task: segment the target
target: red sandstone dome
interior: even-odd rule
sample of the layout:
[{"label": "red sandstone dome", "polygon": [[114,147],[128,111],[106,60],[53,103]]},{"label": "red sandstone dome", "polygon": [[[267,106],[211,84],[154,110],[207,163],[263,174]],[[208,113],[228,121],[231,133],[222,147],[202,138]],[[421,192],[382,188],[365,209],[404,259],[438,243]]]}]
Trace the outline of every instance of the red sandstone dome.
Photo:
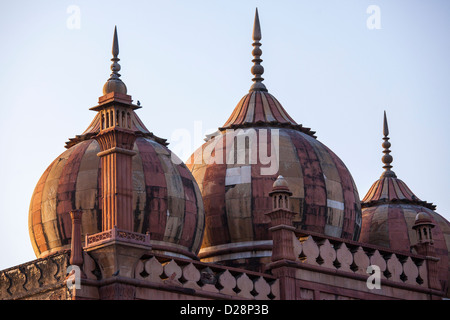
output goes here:
[{"label": "red sandstone dome", "polygon": [[377,181],[375,181],[361,202],[362,208],[362,221],[361,234],[359,240],[361,242],[385,247],[396,250],[410,252],[412,247],[418,243],[416,232],[413,228],[415,224],[417,215],[427,217],[434,225],[432,232],[433,245],[439,258],[440,280],[443,285],[447,285],[450,281],[447,275],[450,270],[449,258],[450,244],[450,224],[446,219],[436,212],[433,204],[420,200],[403,181],[399,179],[391,169],[392,156],[389,149],[391,145],[387,136],[389,132],[385,114],[384,123],[384,153],[383,160],[385,171]]},{"label": "red sandstone dome", "polygon": [[233,265],[237,260],[248,265],[253,260],[269,256],[271,248],[270,220],[266,214],[273,208],[269,194],[277,177],[281,174],[288,182],[292,196],[290,200],[291,210],[297,213],[294,222],[297,228],[313,231],[336,237],[357,240],[359,236],[361,217],[360,203],[357,189],[350,173],[342,161],[328,148],[316,139],[313,131],[295,122],[274,96],[269,93],[262,82],[261,50],[259,41],[261,37],[258,16],[256,15],[253,37],[255,49],[253,51],[255,66],[251,69],[255,77],[249,93],[240,100],[227,122],[192,155],[187,164],[199,185],[204,200],[205,216],[205,234],[199,257],[206,261],[221,261]]},{"label": "red sandstone dome", "polygon": [[[244,251],[270,250],[269,218],[264,214],[271,210],[272,204],[269,196],[274,182],[279,175],[283,176],[289,184],[292,194],[291,201],[291,210],[298,213],[293,222],[298,228],[317,232],[336,237],[357,240],[359,236],[361,212],[358,192],[350,172],[336,154],[315,138],[310,130],[297,124],[292,120],[274,97],[265,92],[251,92],[242,99],[233,112],[232,119],[227,122],[219,135],[209,140],[193,154],[187,164],[198,183],[203,197],[205,212],[205,233],[200,256],[206,259],[222,259],[211,255],[222,255],[231,251],[237,251],[240,245]],[[277,170],[270,171],[270,166],[259,158],[251,164],[248,157],[252,153],[251,142],[239,145],[239,135],[259,139],[253,150],[257,150],[256,154],[261,154],[260,148],[266,149],[269,155],[277,145],[279,158]],[[223,130],[231,127],[238,130],[236,136]],[[239,163],[239,155],[244,155],[245,163]],[[229,161],[230,154],[234,156],[236,161]],[[222,157],[217,157],[217,153],[222,153]],[[263,137],[267,137],[267,146]]]},{"label": "red sandstone dome", "polygon": [[[149,232],[153,249],[193,258],[200,248],[203,233],[204,219],[203,204],[199,188],[191,173],[182,161],[172,161],[177,159],[167,147],[165,140],[157,137],[148,130],[134,111],[138,106],[131,104],[131,97],[126,94],[126,87],[119,78],[117,72],[121,67],[117,64],[118,44],[116,50],[113,44],[114,63],[112,67],[113,73],[104,88],[104,95],[99,100],[100,104],[112,103],[118,111],[110,114],[105,118],[99,111],[85,132],[66,143],[67,150],[54,160],[40,178],[32,196],[29,212],[29,232],[34,251],[37,257],[42,257],[54,252],[70,248],[72,226],[69,212],[76,209],[83,210],[82,227],[82,235],[93,234],[102,231],[102,169],[99,144],[95,139],[101,127],[115,125],[137,136],[133,149],[135,153],[131,161],[132,181],[132,211],[134,232],[145,233]],[[97,106],[91,109],[97,111],[101,107]],[[114,44],[118,43],[116,32]]]}]

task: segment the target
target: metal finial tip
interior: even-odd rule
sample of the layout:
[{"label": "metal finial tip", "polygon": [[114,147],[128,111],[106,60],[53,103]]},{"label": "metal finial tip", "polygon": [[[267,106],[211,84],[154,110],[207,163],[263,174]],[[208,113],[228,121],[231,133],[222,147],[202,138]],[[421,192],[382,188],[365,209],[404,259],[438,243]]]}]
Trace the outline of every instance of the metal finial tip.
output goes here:
[{"label": "metal finial tip", "polygon": [[259,19],[258,9],[256,7],[255,15],[253,31],[253,40],[257,41],[261,40],[262,36],[261,35],[261,29]]},{"label": "metal finial tip", "polygon": [[389,142],[390,138],[388,137],[389,133],[388,124],[387,122],[386,111],[384,111],[383,133],[384,136],[383,139],[382,147],[384,148],[383,152],[382,161],[384,165],[383,167],[385,171],[382,176],[388,177],[396,177],[394,172],[390,170],[392,167],[391,163],[393,162],[393,158],[390,154],[391,150],[389,148],[391,147],[391,143]]},{"label": "metal finial tip", "polygon": [[251,73],[255,76],[252,80],[254,82],[251,87],[249,91],[263,91],[267,92],[267,88],[265,86],[262,82],[265,79],[260,76],[264,73],[264,69],[260,62],[264,61],[261,58],[262,50],[260,49],[261,43],[258,41],[261,40],[261,31],[258,12],[257,8],[256,8],[254,24],[253,31],[253,39],[254,41],[252,45],[255,48],[251,51],[254,58],[252,61],[254,64],[251,69]]},{"label": "metal finial tip", "polygon": [[384,136],[388,136],[389,134],[388,124],[386,115],[386,111],[384,111],[384,116],[383,131]]},{"label": "metal finial tip", "polygon": [[115,25],[114,32],[113,40],[112,51],[113,56],[115,59],[118,55],[119,53],[119,48],[117,32],[117,28]]}]

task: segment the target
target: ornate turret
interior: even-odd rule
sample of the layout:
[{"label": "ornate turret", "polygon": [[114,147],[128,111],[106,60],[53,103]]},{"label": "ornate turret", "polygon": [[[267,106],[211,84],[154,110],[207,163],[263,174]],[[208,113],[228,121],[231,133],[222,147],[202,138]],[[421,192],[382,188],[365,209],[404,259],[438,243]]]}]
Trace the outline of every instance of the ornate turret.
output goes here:
[{"label": "ornate turret", "polygon": [[[101,152],[97,154],[101,158],[102,176],[102,196],[103,200],[102,213],[102,230],[105,231],[117,227],[124,230],[133,231],[132,182],[132,158],[136,153],[133,149],[136,138],[136,134],[131,128],[131,113],[133,109],[131,102],[131,96],[128,103],[124,98],[130,96],[126,96],[118,100],[114,98],[103,101],[100,98],[100,104],[95,108],[101,115],[101,120],[100,133],[93,138],[99,143]],[[112,52],[113,56],[111,69],[113,72],[105,85],[103,89],[104,96],[117,94],[126,95],[126,87],[119,78],[120,65],[117,63],[119,50],[117,31],[115,27],[114,34]]]}]

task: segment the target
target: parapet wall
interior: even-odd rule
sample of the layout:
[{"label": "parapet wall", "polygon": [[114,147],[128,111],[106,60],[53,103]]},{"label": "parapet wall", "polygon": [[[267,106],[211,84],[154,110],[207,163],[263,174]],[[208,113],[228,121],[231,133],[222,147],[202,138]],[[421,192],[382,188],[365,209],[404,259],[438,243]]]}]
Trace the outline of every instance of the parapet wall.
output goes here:
[{"label": "parapet wall", "polygon": [[[405,299],[413,300],[430,299],[438,299],[444,295],[444,291],[434,288],[429,282],[429,272],[428,267],[430,260],[435,261],[431,257],[374,246],[348,240],[344,240],[304,231],[293,231],[293,256],[296,260],[282,259],[273,262],[268,266],[279,279],[283,299]],[[282,279],[291,279],[286,282]],[[274,241],[274,250],[276,245]]]},{"label": "parapet wall", "polygon": [[65,251],[45,258],[39,259],[17,266],[0,271],[0,300],[11,300],[15,299],[32,300],[64,300],[70,298],[70,293],[66,286],[65,280],[69,257],[69,252]]},{"label": "parapet wall", "polygon": [[279,299],[279,288],[278,281],[270,275],[233,268],[182,259],[170,259],[166,256],[158,255],[155,255],[139,261],[135,270],[135,278],[147,282],[155,284],[165,284],[185,289],[193,295],[221,299],[241,299],[264,300],[275,300]]},{"label": "parapet wall", "polygon": [[368,267],[373,266],[379,268],[381,279],[392,282],[427,288],[428,282],[427,267],[425,261],[426,257],[410,253],[391,250],[375,246],[335,238],[327,237],[311,233],[297,233],[298,239],[294,244],[294,252],[299,262],[313,266],[320,266],[324,268],[346,272],[350,274],[369,276]]}]

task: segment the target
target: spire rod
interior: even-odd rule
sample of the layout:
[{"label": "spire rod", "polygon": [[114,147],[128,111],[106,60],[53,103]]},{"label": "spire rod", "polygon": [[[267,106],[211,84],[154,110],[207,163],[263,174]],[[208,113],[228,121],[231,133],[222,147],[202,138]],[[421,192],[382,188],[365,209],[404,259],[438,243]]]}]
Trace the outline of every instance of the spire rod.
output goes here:
[{"label": "spire rod", "polygon": [[382,146],[384,148],[383,152],[384,154],[382,158],[382,161],[384,165],[383,167],[385,171],[382,176],[385,176],[396,177],[395,173],[391,170],[392,166],[391,165],[393,158],[390,154],[391,150],[389,148],[391,147],[391,143],[389,141],[390,138],[388,137],[389,133],[388,122],[387,123],[386,111],[384,111],[383,132],[383,136],[384,134]]},{"label": "spire rod", "polygon": [[126,94],[127,90],[125,85],[120,78],[119,70],[120,71],[122,66],[117,62],[121,60],[118,58],[119,50],[119,46],[117,32],[117,28],[115,25],[114,32],[112,48],[112,52],[113,58],[110,60],[112,61],[111,68],[112,72],[109,78],[105,84],[103,89],[103,93],[106,94],[112,92],[116,92]]},{"label": "spire rod", "polygon": [[265,86],[262,82],[265,79],[260,76],[264,73],[264,67],[260,64],[263,60],[260,57],[263,51],[260,49],[261,43],[259,42],[262,38],[261,33],[261,29],[259,20],[258,9],[256,8],[254,23],[253,30],[253,35],[252,37],[254,41],[252,45],[255,48],[251,51],[254,58],[252,61],[254,64],[251,69],[251,73],[255,76],[252,80],[254,82],[249,91],[268,91]]},{"label": "spire rod", "polygon": [[121,68],[118,62],[120,60],[118,57],[119,52],[119,48],[117,32],[117,28],[115,25],[114,32],[112,48],[112,52],[113,58],[110,60],[114,62],[111,66],[112,73],[110,79],[115,78],[119,78],[120,76],[119,72]]}]

